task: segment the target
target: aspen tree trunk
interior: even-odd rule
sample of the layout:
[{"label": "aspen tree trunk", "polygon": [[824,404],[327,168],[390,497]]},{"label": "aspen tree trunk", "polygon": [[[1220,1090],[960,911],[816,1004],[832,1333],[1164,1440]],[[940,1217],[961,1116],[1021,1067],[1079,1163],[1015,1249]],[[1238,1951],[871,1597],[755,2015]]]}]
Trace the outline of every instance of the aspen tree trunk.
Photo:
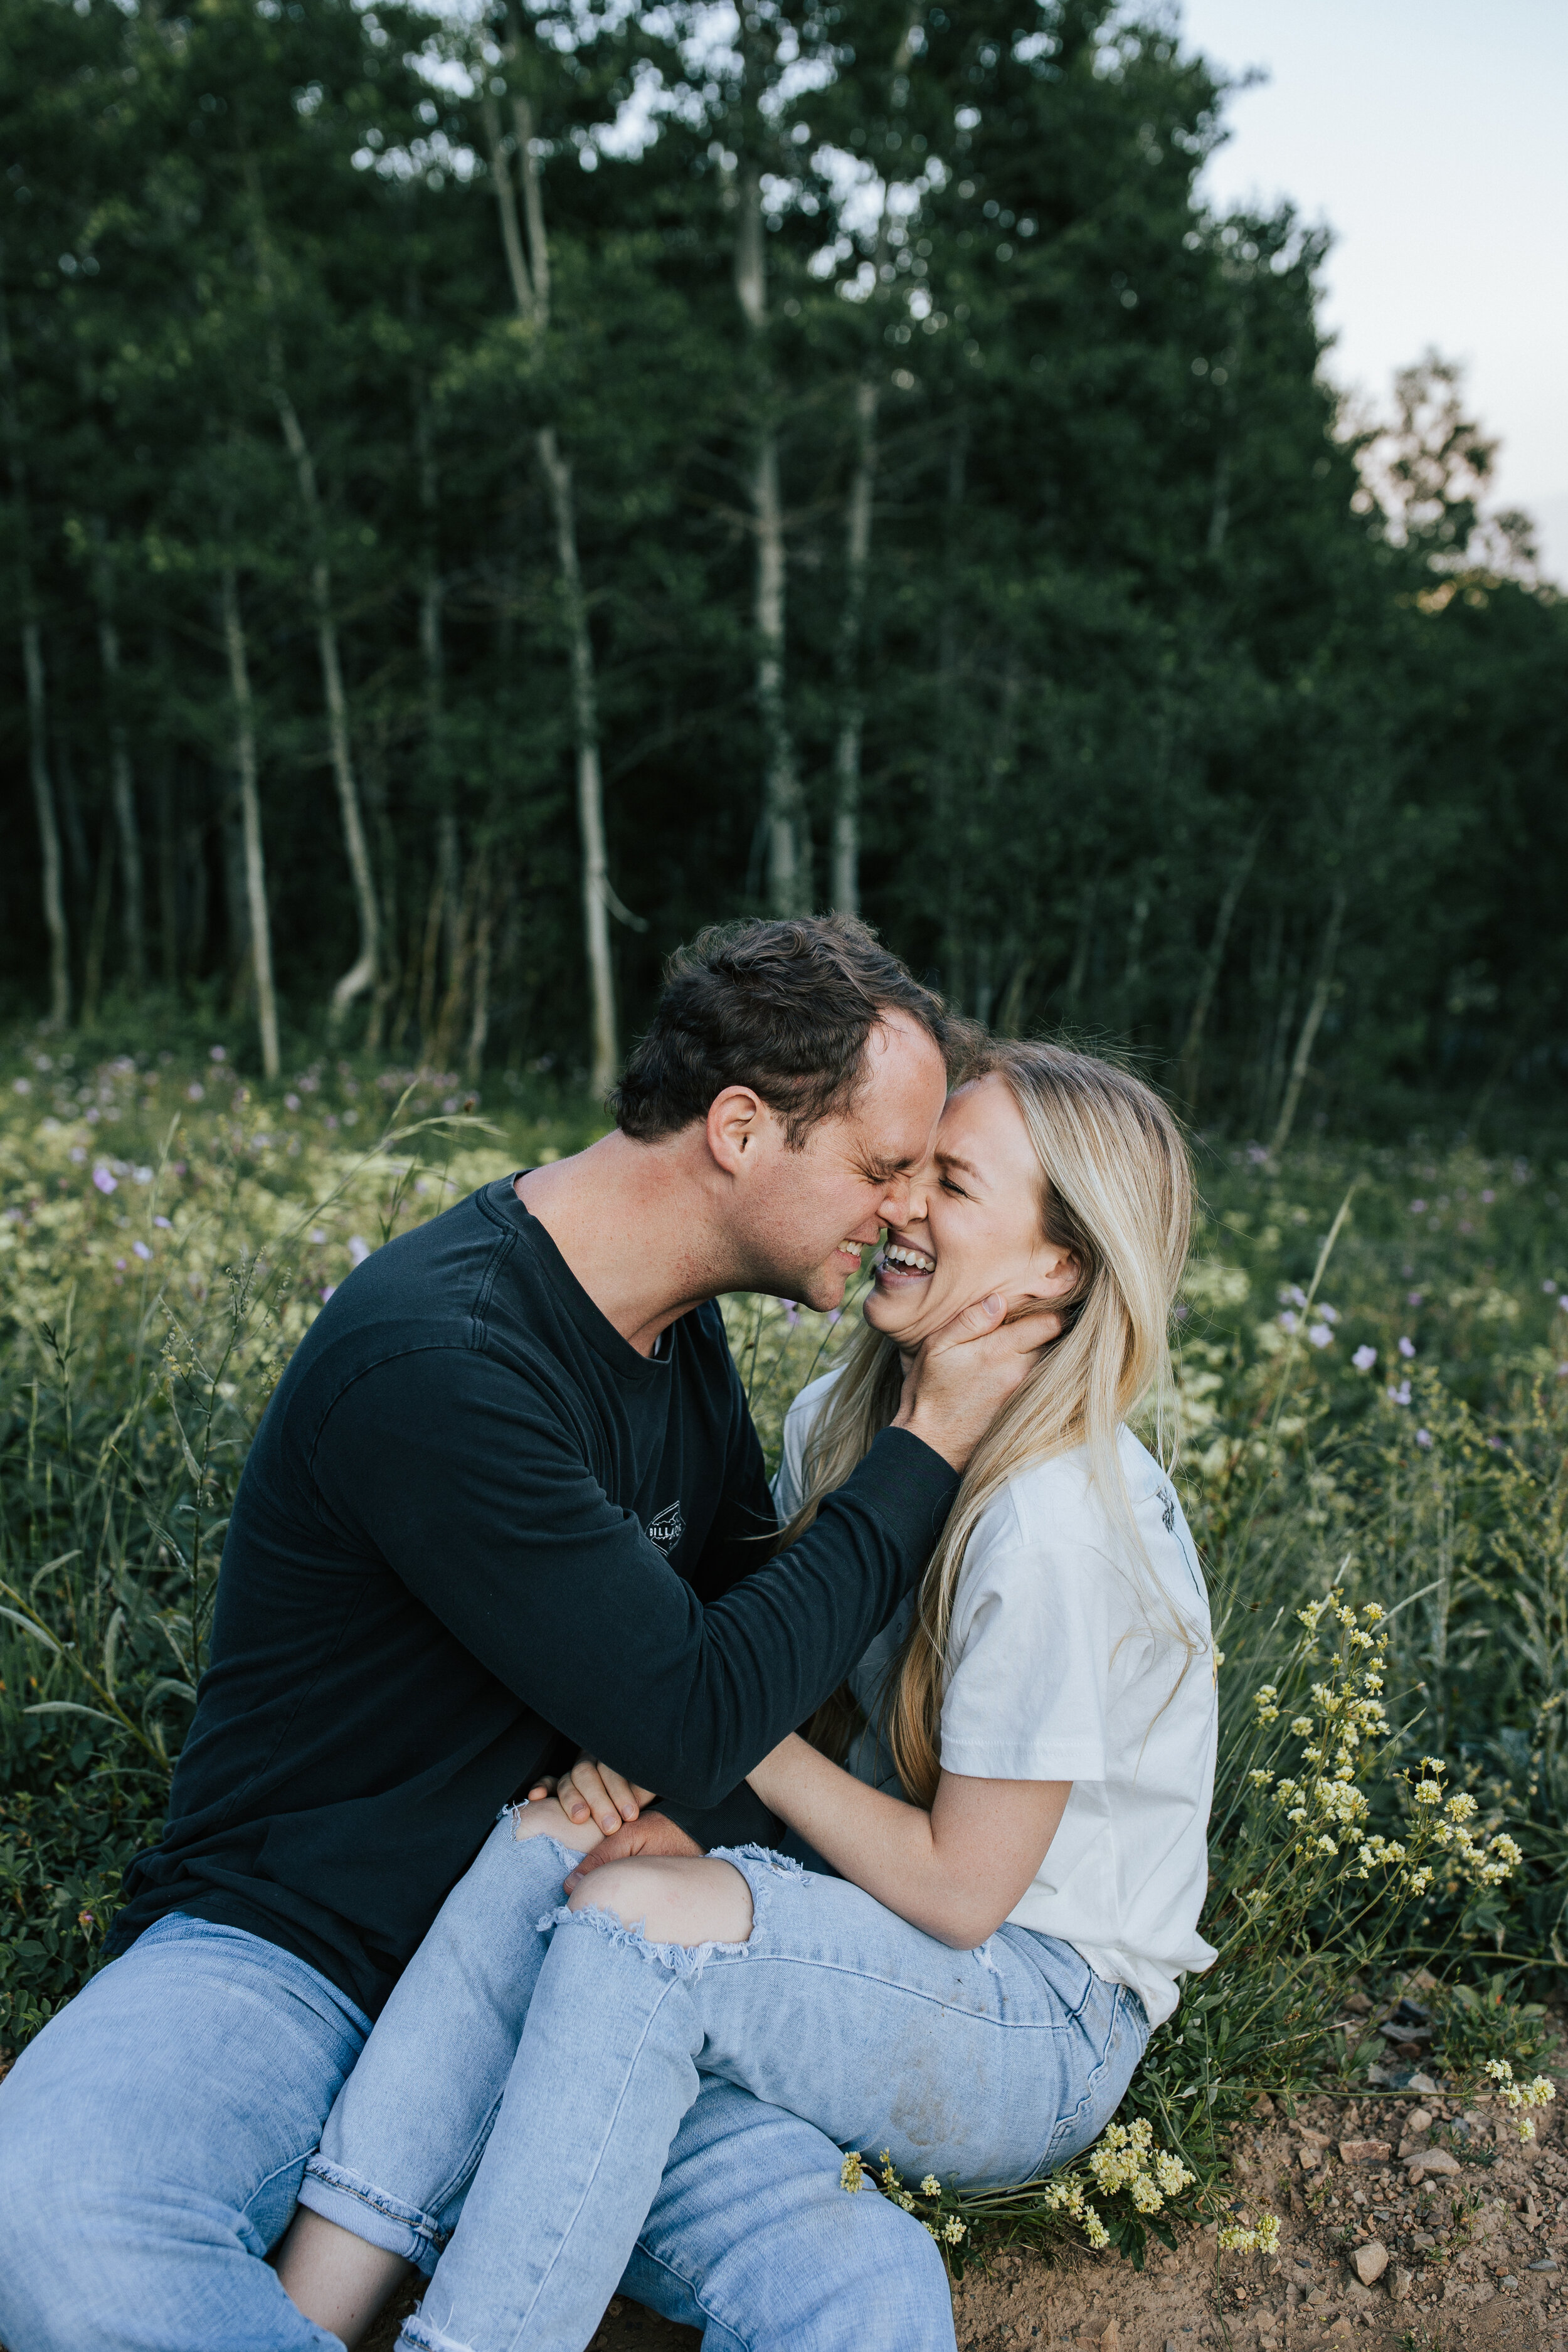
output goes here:
[{"label": "aspen tree trunk", "polygon": [[470,1086],[478,1084],[482,1069],[483,1055],[489,1031],[495,899],[494,887],[488,879],[481,890],[475,936],[472,1013],[465,1062],[465,1073]]},{"label": "aspen tree trunk", "polygon": [[255,724],[246,644],[234,566],[225,563],[221,576],[222,617],[235,718],[235,763],[240,796],[247,905],[264,1074],[271,1081],[279,1076],[280,1065],[277,1014],[259,803]]},{"label": "aspen tree trunk", "polygon": [[1262,836],[1261,824],[1252,831],[1226,886],[1200,977],[1200,981],[1179,1062],[1178,1092],[1191,1108],[1196,1107],[1203,1038],[1222,970],[1230,928]]},{"label": "aspen tree trunk", "polygon": [[1318,974],[1298,1040],[1279,1117],[1268,1147],[1270,1157],[1277,1157],[1288,1139],[1296,1115],[1314,1043],[1331,996],[1335,959],[1345,903],[1343,884],[1336,886],[1321,954]]},{"label": "aspen tree trunk", "polygon": [[[771,413],[771,384],[765,352],[767,320],[766,268],[759,167],[753,158],[742,157],[737,178],[737,219],[733,269],[737,298],[752,339],[759,412],[751,488],[757,553],[753,614],[756,643],[756,690],[764,746],[763,808],[768,846],[768,898],[774,915],[787,916],[808,912],[811,901],[809,827],[784,702],[784,673],[787,572],[779,485],[777,438]],[[749,86],[753,80],[752,52],[742,30]]]},{"label": "aspen tree trunk", "polygon": [[[856,389],[856,464],[847,511],[845,610],[837,652],[840,714],[835,755],[835,795],[831,861],[831,895],[836,911],[858,914],[859,815],[864,698],[860,678],[860,646],[870,543],[872,502],[879,459],[878,425],[880,379],[868,359]],[[892,107],[895,121],[904,114],[914,33],[921,20],[917,16],[908,25],[893,62]],[[879,289],[889,249],[889,209],[886,183],[877,243]]]},{"label": "aspen tree trunk", "polygon": [[[603,1095],[615,1084],[619,1057],[607,915],[614,901],[607,877],[595,671],[578,550],[573,469],[552,425],[539,427],[533,438],[555,529],[559,583],[570,651],[579,829],[582,856],[581,896],[590,991],[593,1087]],[[485,120],[507,263],[519,319],[542,335],[548,329],[550,297],[549,255],[529,101],[514,95],[512,114],[528,244],[525,253],[514,187],[493,102],[486,100]]]},{"label": "aspen tree trunk", "polygon": [[94,547],[93,571],[100,651],[110,717],[110,795],[119,836],[123,887],[123,917],[128,982],[133,992],[141,992],[146,979],[144,892],[141,841],[135,806],[133,777],[127,734],[121,708],[121,667],[119,635],[113,613],[112,581],[107,550],[107,530],[102,517],[94,517],[92,530]]},{"label": "aspen tree trunk", "polygon": [[[330,752],[359,925],[360,954],[333,988],[328,1019],[331,1033],[340,1031],[351,1004],[378,980],[380,956],[380,911],[353,762],[320,494],[313,459],[284,378],[280,344],[275,329],[269,329],[268,387],[294,470],[311,549],[310,592],[328,722]],[[268,258],[269,240],[255,162],[247,156],[245,166],[253,217],[257,273],[263,301],[270,319],[272,294]]]},{"label": "aspen tree trunk", "polygon": [[859,912],[858,880],[860,775],[865,699],[859,675],[859,656],[870,541],[872,500],[878,461],[877,428],[879,400],[878,380],[868,368],[856,388],[857,459],[847,516],[845,610],[839,643],[840,714],[835,761],[835,799],[832,862],[832,902],[836,910],[854,916]]},{"label": "aspen tree trunk", "polygon": [[351,1004],[377,981],[380,958],[380,913],[352,751],[347,701],[342,681],[337,627],[332,604],[330,566],[321,547],[321,513],[313,462],[294,406],[280,379],[275,373],[272,394],[287,447],[293,460],[302,504],[315,551],[310,568],[310,588],[328,724],[330,752],[359,925],[360,949],[355,961],[335,984],[330,1003],[330,1025],[333,1032],[340,1030]]},{"label": "aspen tree trunk", "polygon": [[111,811],[105,820],[100,835],[84,958],[80,1020],[89,1028],[96,1022],[101,999],[104,955],[108,934],[115,859],[113,815]]},{"label": "aspen tree trunk", "polygon": [[437,541],[437,482],[423,396],[416,416],[419,482],[426,540],[420,588],[419,636],[425,682],[426,772],[436,809],[436,869],[426,919],[420,969],[418,1020],[422,1052],[428,1050],[432,1034],[438,951],[444,936],[449,974],[456,957],[459,854],[457,816],[452,799],[445,712],[444,581],[439,568]]},{"label": "aspen tree trunk", "polygon": [[42,908],[49,944],[49,1010],[47,1025],[52,1029],[67,1026],[70,1013],[69,949],[62,886],[61,844],[49,772],[45,668],[28,548],[28,499],[14,365],[4,293],[3,252],[0,248],[0,419],[7,446],[8,469],[16,517],[16,565],[21,641],[27,710],[29,777],[40,843]]}]

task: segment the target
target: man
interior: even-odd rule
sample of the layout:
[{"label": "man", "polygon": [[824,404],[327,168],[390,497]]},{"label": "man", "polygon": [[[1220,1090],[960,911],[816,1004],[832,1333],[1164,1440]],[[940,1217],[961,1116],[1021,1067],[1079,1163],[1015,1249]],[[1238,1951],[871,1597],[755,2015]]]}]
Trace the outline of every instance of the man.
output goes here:
[{"label": "man", "polygon": [[[899,1418],[787,1558],[768,1561],[773,1519],[760,1451],[712,1299],[752,1288],[831,1309],[883,1223],[898,1223],[945,1094],[942,1008],[861,926],[839,919],[756,924],[705,935],[679,956],[617,1097],[617,1130],[574,1159],[498,1182],[375,1255],[341,1287],[296,1352],[264,1419],[240,1485],[219,1582],[212,1650],[160,1844],[133,1865],[110,1945],[119,1957],[26,2051],[0,2092],[0,2335],[12,2351],[325,2352],[339,2340],[301,2317],[264,2260],[290,2217],[304,2162],[378,2009],[502,1805],[584,1748],[663,1796],[639,1839],[682,1853],[737,1833],[744,1772],[833,1690],[917,1580],[973,1444],[1028,1364],[1031,1333],[977,1306],[911,1371]],[[672,2156],[682,2216],[735,2200],[734,2144],[756,2142],[756,2123],[710,2114]],[[781,2116],[768,2161],[807,2163]],[[858,2247],[849,2236],[837,2284],[851,2294]]]}]

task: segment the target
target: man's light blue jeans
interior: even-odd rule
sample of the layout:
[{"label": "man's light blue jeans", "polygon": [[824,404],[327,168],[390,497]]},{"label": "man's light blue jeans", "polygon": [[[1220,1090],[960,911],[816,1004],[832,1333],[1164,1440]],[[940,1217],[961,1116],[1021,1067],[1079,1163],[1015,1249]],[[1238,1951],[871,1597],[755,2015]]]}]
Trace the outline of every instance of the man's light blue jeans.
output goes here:
[{"label": "man's light blue jeans", "polygon": [[[342,2352],[337,2339],[300,2316],[264,2259],[290,2220],[302,2172],[370,2023],[329,1981],[281,1948],[245,1932],[174,1916],[151,1928],[52,2021],[0,2085],[0,2344],[22,2352]],[[624,2284],[629,2295],[707,2333],[708,2352],[808,2352],[871,2340],[847,2325],[897,2272],[889,2345],[952,2344],[930,2331],[948,2298],[931,2242],[900,2214],[838,2193],[836,2149],[809,2126],[716,2082],[686,2118]],[[476,2018],[431,2014],[410,2058],[405,2120],[416,2144],[450,2126],[446,2077],[469,2099],[488,2070],[504,2085],[522,2013],[518,2007],[503,2053],[466,2036]],[[560,1900],[568,1858],[544,1840],[515,1844],[506,1823],[490,1843],[487,1903],[519,1913],[508,1999],[524,2007],[546,1946],[532,1924]],[[428,1945],[447,1980],[472,1988],[438,1922]],[[394,2047],[413,2010],[399,1990],[387,2018]]]},{"label": "man's light blue jeans", "polygon": [[[784,2341],[814,2352],[952,2352],[953,2326],[940,2255],[922,2228],[882,2197],[846,2195],[839,2183],[841,2148],[889,2148],[901,2173],[976,2186],[1040,2175],[1089,2147],[1118,2105],[1148,2038],[1142,2005],[1055,1939],[1005,1927],[977,1952],[956,1952],[921,1934],[854,1886],[755,1848],[726,1853],[752,1887],[755,1924],[744,1946],[657,1947],[598,1911],[521,1913],[516,1898],[548,1853],[556,1884],[573,1859],[546,1838],[512,1845],[504,1822],[441,1913],[339,2099],[300,2192],[301,2201],[425,2268],[432,2284],[400,2341],[423,2352],[580,2352],[625,2273],[626,2290],[707,2329],[710,2348]],[[744,2304],[715,2298],[711,2262],[691,2263],[692,2300],[685,2306],[638,2284],[656,2254],[661,2207],[679,2198],[683,2140],[712,2112],[767,2116],[813,2176],[810,2186],[749,2161],[721,2184],[722,2208],[747,2280]],[[860,2280],[847,2293],[837,2250],[858,2246]],[[549,1936],[542,1962],[519,1969],[519,1950]]]}]

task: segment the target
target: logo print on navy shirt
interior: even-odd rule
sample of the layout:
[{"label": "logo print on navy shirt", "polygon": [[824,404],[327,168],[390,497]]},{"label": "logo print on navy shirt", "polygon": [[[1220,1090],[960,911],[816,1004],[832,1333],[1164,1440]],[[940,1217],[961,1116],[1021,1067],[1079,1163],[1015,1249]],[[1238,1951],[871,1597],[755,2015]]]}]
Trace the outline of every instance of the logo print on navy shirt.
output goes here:
[{"label": "logo print on navy shirt", "polygon": [[650,1521],[647,1529],[647,1538],[668,1557],[681,1541],[685,1529],[681,1505],[678,1499],[660,1509]]}]

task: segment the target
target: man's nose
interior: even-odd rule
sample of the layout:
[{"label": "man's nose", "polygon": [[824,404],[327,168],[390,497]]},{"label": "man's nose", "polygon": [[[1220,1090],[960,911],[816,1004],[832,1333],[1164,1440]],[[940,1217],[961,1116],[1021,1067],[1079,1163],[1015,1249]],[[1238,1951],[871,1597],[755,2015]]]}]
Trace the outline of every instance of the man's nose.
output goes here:
[{"label": "man's nose", "polygon": [[914,1179],[905,1171],[889,1180],[879,1212],[882,1223],[903,1224],[910,1220],[912,1190]]}]

